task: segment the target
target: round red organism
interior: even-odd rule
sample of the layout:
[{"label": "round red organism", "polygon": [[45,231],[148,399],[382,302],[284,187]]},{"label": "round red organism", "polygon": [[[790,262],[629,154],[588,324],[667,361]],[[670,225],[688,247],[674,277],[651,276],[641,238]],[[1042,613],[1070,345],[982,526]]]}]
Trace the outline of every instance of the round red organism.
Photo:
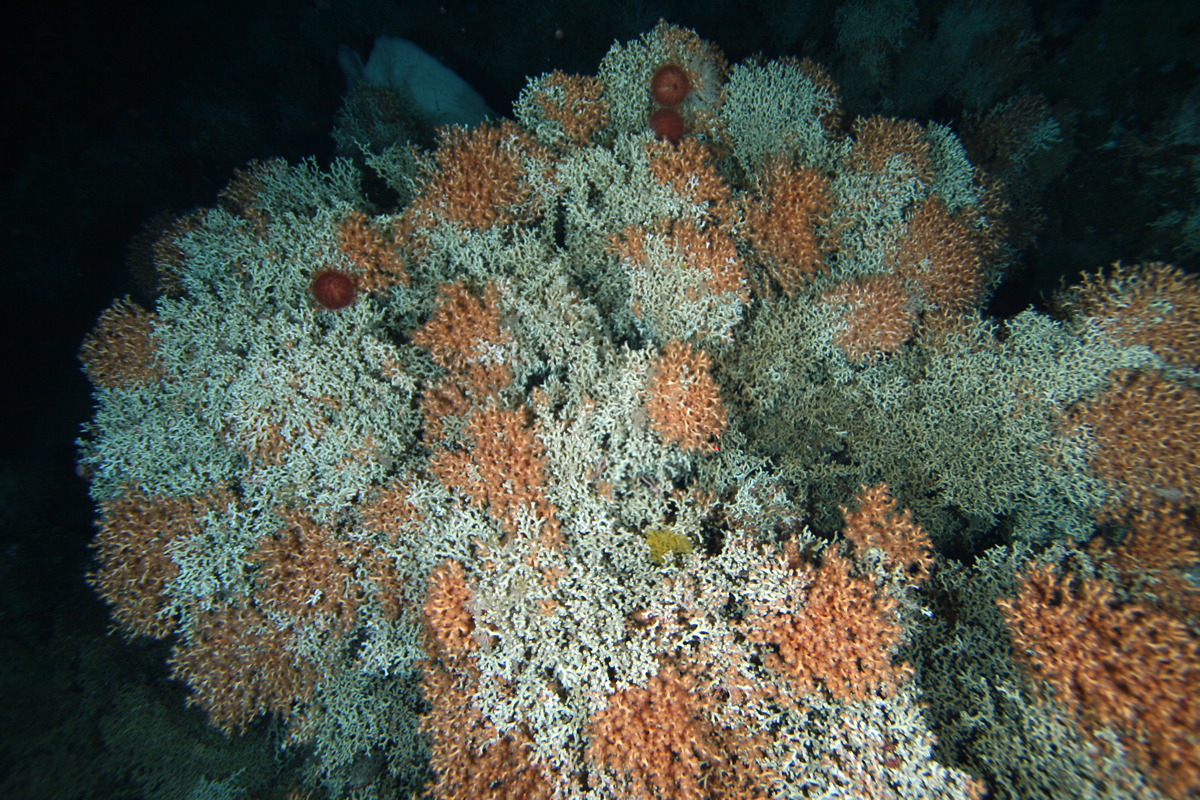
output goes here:
[{"label": "round red organism", "polygon": [[675,110],[671,108],[661,108],[652,113],[649,119],[649,125],[659,139],[663,139],[673,144],[678,144],[684,132],[685,126],[682,116]]},{"label": "round red organism", "polygon": [[312,295],[320,305],[329,310],[339,310],[348,306],[354,302],[356,294],[356,288],[353,279],[345,273],[332,269],[327,269],[319,272],[314,275],[310,288]]},{"label": "round red organism", "polygon": [[651,92],[655,102],[664,107],[674,107],[681,103],[691,91],[691,85],[687,75],[682,68],[674,64],[667,64],[660,67],[652,77],[651,86]]}]

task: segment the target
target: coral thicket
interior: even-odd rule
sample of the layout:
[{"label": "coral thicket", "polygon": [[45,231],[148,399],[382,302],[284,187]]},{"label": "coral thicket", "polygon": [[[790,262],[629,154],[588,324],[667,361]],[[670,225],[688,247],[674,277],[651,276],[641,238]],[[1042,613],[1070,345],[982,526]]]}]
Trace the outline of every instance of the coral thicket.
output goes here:
[{"label": "coral thicket", "polygon": [[355,211],[346,215],[338,229],[338,248],[352,263],[357,270],[357,283],[369,292],[384,293],[394,285],[409,285],[409,278],[395,246],[388,241],[385,234],[363,212]]},{"label": "coral thicket", "polygon": [[1079,323],[1096,324],[1121,344],[1146,346],[1169,364],[1193,368],[1200,364],[1200,286],[1200,278],[1166,263],[1153,262],[1134,266],[1114,265],[1109,269],[1083,275],[1078,284],[1060,294],[1057,305]]},{"label": "coral thicket", "polygon": [[841,508],[845,522],[844,533],[862,559],[873,550],[879,550],[888,569],[897,567],[908,581],[919,582],[928,579],[933,565],[932,544],[926,531],[914,522],[911,510],[897,511],[897,500],[890,495],[887,484],[879,484],[873,487],[861,487],[855,499],[856,508]]},{"label": "coral thicket", "polygon": [[172,543],[204,528],[204,515],[211,505],[221,502],[220,495],[202,498],[151,496],[136,488],[102,504],[95,543],[97,567],[89,576],[89,582],[111,606],[115,621],[126,635],[162,638],[174,630],[176,624],[175,601],[168,592],[179,572],[179,566],[172,560],[169,549]]},{"label": "coral thicket", "polygon": [[503,409],[489,406],[472,413],[465,430],[467,445],[464,449],[440,451],[432,461],[429,468],[445,486],[463,493],[476,506],[487,509],[507,533],[515,533],[519,527],[522,513],[532,514],[543,522],[547,534],[553,538],[557,530],[554,506],[547,501],[544,488],[546,480],[542,447],[527,422],[525,409]]},{"label": "coral thicket", "polygon": [[907,675],[903,669],[892,664],[892,655],[901,638],[901,629],[894,615],[895,601],[879,594],[870,580],[851,576],[849,561],[835,552],[827,552],[819,568],[803,578],[807,583],[802,602],[797,609],[760,610],[757,637],[778,648],[778,658],[770,658],[769,664],[788,676],[800,693],[810,693],[822,688],[839,700],[862,700],[875,691],[890,692]]},{"label": "coral thicket", "polygon": [[878,274],[863,278],[851,280],[837,286],[821,297],[822,302],[841,308],[840,329],[833,339],[836,345],[852,362],[861,363],[886,354],[896,353],[912,337],[916,318],[915,303],[900,281],[892,275]]},{"label": "coral thicket", "polygon": [[550,779],[536,762],[529,737],[520,730],[501,735],[473,703],[472,690],[478,671],[470,668],[452,671],[431,663],[426,665],[422,687],[432,710],[422,718],[421,726],[430,739],[430,766],[437,778],[431,789],[438,797],[447,800],[474,800],[479,797],[497,800],[550,800],[554,795]]},{"label": "coral thicket", "polygon": [[608,108],[600,81],[592,76],[568,75],[558,70],[554,70],[532,81],[522,92],[516,107],[518,117],[536,131],[539,141],[553,145],[577,147],[591,145],[594,137],[608,125]]},{"label": "coral thicket", "polygon": [[913,288],[926,306],[944,311],[959,311],[973,307],[981,295],[985,278],[982,259],[974,232],[965,220],[951,216],[944,201],[932,195],[914,210],[907,221],[904,235],[899,239],[896,257],[896,274]]},{"label": "coral thicket", "polygon": [[[1008,238],[1011,206],[950,125],[852,115],[831,72],[809,62],[752,58],[730,68],[717,45],[664,21],[642,36],[613,45],[591,76],[552,72],[529,81],[512,119],[441,129],[426,148],[403,93],[352,87],[336,137],[345,159],[255,163],[238,172],[213,204],[168,227],[153,262],[165,279],[151,310],[122,299],[102,315],[80,352],[96,405],[79,441],[79,467],[99,512],[90,580],[124,636],[168,639],[171,675],[220,732],[270,731],[302,766],[307,796],[617,800],[804,797],[969,798],[984,792],[1039,797],[1045,785],[1099,787],[1082,765],[1176,798],[1199,792],[1195,563],[1200,439],[1196,281],[1161,263],[1112,270],[1065,291],[1055,317],[1033,307],[1005,321],[990,318],[987,301],[1020,255]],[[837,47],[859,49],[861,72],[883,78],[890,52],[916,34],[901,3],[881,3],[887,30],[847,32]],[[1011,148],[992,161],[1012,175],[1024,155]],[[872,9],[854,2],[840,18],[864,26]],[[1052,139],[1046,127],[1010,142]]]}]

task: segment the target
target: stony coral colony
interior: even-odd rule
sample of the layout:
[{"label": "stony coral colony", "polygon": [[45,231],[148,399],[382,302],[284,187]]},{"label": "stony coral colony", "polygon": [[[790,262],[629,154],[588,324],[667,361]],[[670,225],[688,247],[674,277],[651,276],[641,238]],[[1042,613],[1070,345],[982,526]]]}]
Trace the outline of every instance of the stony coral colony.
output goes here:
[{"label": "stony coral colony", "polygon": [[[1121,675],[1167,690],[1198,677],[1195,586],[1169,576],[1192,566],[1199,436],[1200,286],[1166,264],[1116,268],[1063,295],[1057,320],[1031,311],[999,328],[979,312],[1006,267],[1004,201],[948,128],[880,117],[846,123],[835,85],[818,65],[790,60],[729,66],[715,46],[666,23],[636,41],[614,45],[594,77],[549,73],[529,81],[512,120],[446,130],[432,154],[398,147],[367,159],[389,184],[414,187],[400,208],[377,209],[363,196],[361,166],[261,163],[240,171],[219,204],[168,227],[155,262],[167,291],[150,311],[122,299],[103,315],[80,352],[98,407],[79,445],[99,513],[93,584],[125,635],[172,638],[171,669],[218,728],[236,734],[268,714],[282,722],[295,749],[312,744],[313,774],[331,797],[363,790],[360,762],[384,755],[373,781],[446,797],[796,797],[848,792],[882,796],[979,796],[987,783],[997,792],[1055,767],[1000,748],[973,750],[956,728],[930,730],[969,703],[940,688],[921,648],[950,648],[951,625],[925,604],[965,568],[937,551],[962,552],[986,529],[1007,526],[1009,541],[972,603],[983,635],[958,658],[1011,676],[1004,713],[992,729],[1028,731],[1044,688],[1064,712],[1048,751],[1091,754],[1094,775],[1071,760],[1072,779],[1085,788],[1113,775],[1176,798],[1200,788],[1200,707],[1180,696],[1108,689],[1101,712],[1084,712],[1088,687],[1069,683],[1053,636],[1069,620],[1076,675]],[[1035,545],[1071,579],[1033,567],[1018,591],[1019,571]],[[1124,630],[1139,643],[1136,655],[1088,650]],[[1170,585],[1176,601],[1145,611],[1147,587]],[[1174,619],[1157,645],[1146,625],[1163,615]],[[1144,542],[1174,540],[1169,564]],[[1101,517],[1112,536],[1084,551]],[[957,745],[934,753],[935,732]]]}]

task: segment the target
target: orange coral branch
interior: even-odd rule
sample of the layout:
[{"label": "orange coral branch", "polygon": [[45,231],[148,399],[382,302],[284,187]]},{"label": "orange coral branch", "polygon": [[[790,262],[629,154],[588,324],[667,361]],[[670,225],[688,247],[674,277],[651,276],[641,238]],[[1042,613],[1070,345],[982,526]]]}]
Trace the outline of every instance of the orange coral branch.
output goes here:
[{"label": "orange coral branch", "polygon": [[469,608],[471,596],[461,564],[450,559],[432,571],[428,581],[428,593],[423,606],[423,614],[428,626],[434,653],[446,659],[456,659],[467,655],[477,647],[473,634],[475,627],[474,620]]},{"label": "orange coral branch", "polygon": [[250,607],[227,607],[216,611],[199,613],[186,641],[175,648],[171,657],[172,677],[187,683],[194,690],[188,704],[200,706],[206,711],[212,724],[227,734],[240,732],[257,717],[264,714],[276,714],[287,719],[311,702],[318,674],[313,665],[296,657],[287,647],[292,632],[276,626],[259,611]]},{"label": "orange coral branch", "polygon": [[560,126],[568,143],[574,146],[586,146],[592,143],[593,135],[608,125],[609,118],[608,107],[603,95],[603,84],[594,76],[570,75],[554,69],[539,82],[532,96],[532,102],[539,107],[543,118]]},{"label": "orange coral branch", "polygon": [[134,490],[102,504],[98,535],[93,543],[99,565],[88,577],[89,583],[112,608],[112,613],[119,627],[128,635],[162,638],[174,630],[176,623],[167,592],[180,571],[168,552],[168,546],[174,541],[204,529],[204,515],[212,508],[224,502],[224,495],[210,495],[199,498],[150,496],[139,490]]},{"label": "orange coral branch", "polygon": [[1167,504],[1200,505],[1200,461],[1195,456],[1200,450],[1200,391],[1176,384],[1157,374],[1120,372],[1114,374],[1112,384],[1098,397],[1073,410],[1066,422],[1067,429],[1085,429],[1096,446],[1091,458],[1091,470],[1120,495],[1110,505],[1109,511],[1125,514],[1135,508]]},{"label": "orange coral branch", "polygon": [[501,319],[498,308],[499,295],[494,285],[488,284],[481,297],[475,297],[460,279],[452,284],[442,284],[439,288],[439,302],[432,316],[412,337],[412,343],[429,350],[435,362],[449,371],[463,373],[472,364],[487,360],[489,346],[511,343],[511,335],[501,327]]},{"label": "orange coral branch", "polygon": [[834,336],[834,344],[853,362],[862,363],[896,352],[911,338],[916,317],[910,297],[901,284],[893,275],[877,274],[863,278],[844,282],[822,295],[821,302],[844,307],[838,331]]},{"label": "orange coral branch", "polygon": [[1181,798],[1200,790],[1200,740],[1194,734],[1200,727],[1200,701],[1194,688],[1200,685],[1200,643],[1180,621],[1135,604],[1121,606],[1115,602],[1112,584],[1098,579],[1055,577],[1053,565],[1043,565],[1028,571],[1016,598],[997,600],[1010,632],[1016,657],[1036,676],[1048,682],[1054,689],[1056,699],[1094,731],[1109,726],[1124,732],[1123,741],[1144,769],[1168,795]]},{"label": "orange coral branch", "polygon": [[1105,548],[1100,538],[1094,539],[1090,551],[1115,569],[1120,577],[1120,585],[1135,597],[1195,627],[1200,627],[1200,586],[1188,576],[1200,563],[1200,529],[1195,520],[1179,509],[1170,507],[1138,508],[1129,519],[1129,529],[1118,546]]},{"label": "orange coral branch", "polygon": [[759,179],[759,193],[761,198],[748,201],[745,206],[746,236],[767,274],[790,298],[816,273],[825,269],[822,256],[823,248],[816,234],[817,226],[826,222],[832,207],[829,192],[829,179],[814,169],[797,167],[788,161],[776,159],[766,164]]},{"label": "orange coral branch", "polygon": [[251,562],[261,566],[256,576],[257,596],[266,607],[301,623],[313,624],[320,628],[343,632],[351,626],[366,595],[356,573],[358,565],[367,557],[366,548],[361,544],[341,539],[301,511],[284,511],[285,526],[277,536],[264,540],[250,556]]},{"label": "orange coral branch", "polygon": [[523,159],[535,155],[548,159],[533,139],[513,122],[507,121],[495,126],[482,125],[470,130],[456,127],[442,131],[442,141],[434,155],[437,166],[436,172],[403,214],[400,224],[401,232],[448,223],[460,228],[478,230],[511,225],[528,219],[538,202],[525,171]]},{"label": "orange coral branch", "polygon": [[703,705],[694,697],[695,685],[691,678],[668,666],[649,681],[646,687],[631,686],[609,696],[607,707],[591,716],[588,758],[593,762],[622,776],[629,782],[629,797],[653,797],[699,800],[705,796],[701,772],[710,764],[719,760],[719,754],[713,742],[714,730],[704,713]]},{"label": "orange coral branch", "polygon": [[518,729],[503,735],[483,716],[474,698],[479,677],[477,668],[469,663],[462,669],[451,669],[431,660],[424,662],[422,688],[430,710],[421,719],[421,729],[430,739],[430,766],[437,777],[431,793],[442,800],[550,800],[554,795],[553,786],[545,768],[536,759],[528,733]]},{"label": "orange coral branch", "polygon": [[683,198],[706,209],[711,220],[724,232],[729,232],[735,218],[730,189],[713,164],[714,159],[707,147],[696,139],[688,138],[674,146],[661,140],[647,145],[648,163],[651,173],[660,184],[670,187]]},{"label": "orange coral branch", "polygon": [[398,254],[366,214],[353,210],[342,221],[338,228],[339,250],[353,262],[360,272],[359,283],[369,292],[381,294],[397,284],[405,286],[409,285],[409,277]]},{"label": "orange coral branch", "polygon": [[901,628],[894,618],[895,600],[879,594],[870,582],[850,576],[850,562],[831,551],[826,551],[823,563],[806,591],[803,603],[794,609],[760,609],[752,616],[751,639],[777,646],[778,656],[767,659],[772,667],[790,677],[801,693],[808,694],[822,686],[836,699],[861,701],[877,689],[889,694],[909,674],[906,667],[892,664],[892,655],[901,638]]},{"label": "orange coral branch", "polygon": [[430,469],[444,486],[462,492],[478,507],[487,508],[506,533],[515,533],[518,527],[520,507],[525,507],[544,520],[544,531],[553,539],[557,538],[558,526],[554,507],[545,499],[544,447],[526,423],[526,409],[506,410],[490,405],[471,414],[466,432],[473,445],[466,450],[441,450],[431,460]]},{"label": "orange coral branch", "polygon": [[946,204],[934,195],[921,203],[907,218],[905,232],[897,242],[897,252],[894,259],[896,272],[921,298],[926,306],[944,311],[959,311],[974,307],[983,292],[983,262],[974,232],[962,216],[951,216]]},{"label": "orange coral branch", "polygon": [[726,412],[720,397],[718,386],[709,373],[711,361],[707,354],[677,341],[667,343],[653,365],[649,399],[646,404],[652,426],[668,444],[677,442],[684,451],[712,449],[712,441],[720,437],[727,425]]},{"label": "orange coral branch", "polygon": [[905,576],[916,582],[927,580],[933,565],[932,546],[927,533],[913,521],[912,511],[906,509],[900,513],[896,512],[897,501],[889,495],[887,484],[881,483],[871,488],[861,487],[856,498],[857,508],[852,511],[845,507],[840,507],[845,521],[844,536],[855,545],[857,553],[862,554],[876,548],[883,552],[888,566],[899,565]]},{"label": "orange coral branch", "polygon": [[1200,277],[1159,261],[1127,267],[1117,263],[1108,271],[1085,276],[1079,285],[1068,290],[1057,298],[1058,305],[1078,321],[1093,320],[1121,346],[1145,346],[1172,365],[1196,367],[1200,364]]},{"label": "orange coral branch", "polygon": [[874,116],[857,120],[854,127],[855,140],[847,163],[855,169],[878,174],[886,172],[893,157],[898,158],[902,170],[926,186],[931,182],[933,174],[929,153],[929,144],[924,135],[924,130],[916,121]]},{"label": "orange coral branch", "polygon": [[158,351],[153,332],[158,315],[146,311],[126,297],[117,301],[101,314],[95,326],[85,339],[79,353],[83,370],[93,385],[99,388],[127,388],[152,382],[162,378],[165,372],[157,362]]}]

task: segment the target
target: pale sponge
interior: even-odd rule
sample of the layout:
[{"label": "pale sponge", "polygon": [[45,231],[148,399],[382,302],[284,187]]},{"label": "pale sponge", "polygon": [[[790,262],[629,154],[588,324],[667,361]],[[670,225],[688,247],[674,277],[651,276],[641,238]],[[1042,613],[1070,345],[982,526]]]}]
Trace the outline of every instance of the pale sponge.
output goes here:
[{"label": "pale sponge", "polygon": [[360,79],[377,86],[386,86],[402,94],[407,94],[434,126],[457,124],[471,126],[496,115],[488,106],[480,94],[454,72],[411,41],[391,36],[378,36],[365,65],[356,51],[346,45],[339,46],[338,59],[351,89]]}]

